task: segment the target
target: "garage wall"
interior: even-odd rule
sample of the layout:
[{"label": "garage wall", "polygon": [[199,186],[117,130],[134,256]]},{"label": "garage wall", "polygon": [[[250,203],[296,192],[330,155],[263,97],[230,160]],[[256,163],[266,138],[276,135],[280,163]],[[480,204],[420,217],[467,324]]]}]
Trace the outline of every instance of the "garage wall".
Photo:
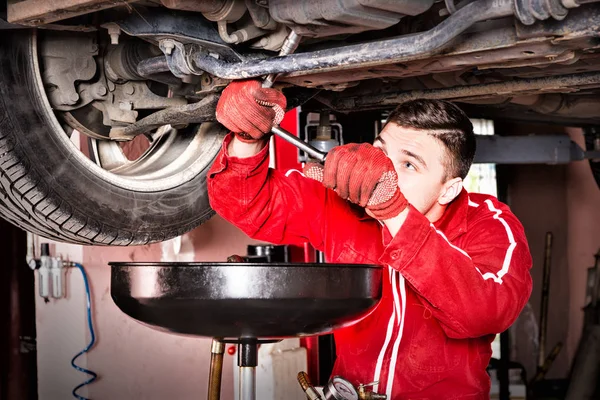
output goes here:
[{"label": "garage wall", "polygon": [[[511,167],[512,176],[509,186],[509,202],[512,209],[524,226],[533,260],[531,272],[534,284],[530,302],[538,325],[540,320],[541,287],[544,256],[545,236],[548,231],[553,232],[553,246],[551,272],[548,324],[546,353],[559,341],[566,343],[569,328],[565,322],[569,312],[569,282],[567,247],[567,225],[566,170],[564,166],[523,165]],[[567,353],[563,347],[547,377],[562,377],[566,375],[569,363]],[[531,355],[521,355],[519,361],[528,367],[528,377],[533,376],[536,363],[531,360]],[[530,336],[532,332],[520,332],[519,335]],[[533,355],[533,360],[537,360],[537,355]]]},{"label": "garage wall", "polygon": [[[594,265],[594,254],[600,250],[600,191],[593,177],[587,161],[572,162],[567,167],[568,258],[569,268],[569,289],[571,294],[569,305],[569,328],[567,352],[571,361],[573,357],[580,339],[583,323],[583,311],[585,290],[586,286],[587,268]],[[567,132],[573,141],[584,147],[583,135],[581,129],[568,129]]]},{"label": "garage wall", "polygon": [[[546,355],[557,342],[561,341],[564,346],[547,376],[549,378],[563,378],[568,374],[581,332],[583,320],[582,310],[584,299],[587,268],[593,266],[593,255],[600,246],[600,191],[596,186],[587,161],[562,165],[522,165],[501,167],[501,171],[509,186],[508,193],[510,206],[524,225],[534,262],[532,273],[534,285],[530,303],[539,324],[545,233],[550,230],[554,236],[551,272],[548,326],[546,349]],[[497,125],[497,131],[512,134],[565,134],[565,130],[558,127],[535,125]],[[581,129],[566,129],[569,135],[583,146],[583,135]],[[528,377],[533,373],[535,362],[529,362]],[[520,332],[521,340],[531,332]]]},{"label": "garage wall", "polygon": [[[99,399],[182,399],[203,398],[206,394],[210,353],[210,340],[172,335],[152,330],[135,322],[117,309],[110,296],[110,274],[109,261],[155,261],[159,260],[202,261],[223,261],[231,254],[246,254],[246,246],[253,241],[218,216],[179,239],[155,245],[120,248],[70,246],[56,243],[53,253],[75,261],[82,261],[87,271],[92,289],[95,327],[97,338],[96,345],[87,356],[79,359],[79,364],[98,373],[100,378],[86,390],[89,397]],[[87,333],[83,282],[77,270],[70,270],[69,275],[68,298],[47,303],[38,297],[37,310],[38,338],[39,399],[46,400],[71,397],[72,388],[86,379],[86,375],[75,371],[70,365],[70,358],[83,348],[89,339]],[[229,400],[233,398],[232,356],[225,355],[222,399]],[[84,389],[80,394],[87,395]]]},{"label": "garage wall", "polygon": [[[72,398],[71,390],[86,379],[85,375],[78,372],[70,366],[71,358],[84,348],[89,340],[86,330],[86,323],[85,294],[81,274],[74,270],[69,270],[66,275],[66,298],[58,300],[52,299],[46,301],[38,295],[39,291],[38,274],[35,274],[36,284],[36,331],[37,353],[38,383],[38,396],[40,400],[61,399]],[[39,251],[39,243],[50,243],[51,254],[58,255],[68,260],[79,262],[83,259],[83,247],[79,246],[53,242],[36,237],[36,247]],[[85,368],[88,358],[84,355],[77,360],[78,364]],[[89,397],[89,392],[84,388],[78,393],[85,397]]]}]

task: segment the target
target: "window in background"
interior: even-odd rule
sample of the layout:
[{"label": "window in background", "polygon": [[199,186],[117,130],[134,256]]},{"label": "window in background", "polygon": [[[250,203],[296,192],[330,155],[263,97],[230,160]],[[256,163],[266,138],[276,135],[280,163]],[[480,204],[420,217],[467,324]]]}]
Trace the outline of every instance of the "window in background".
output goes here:
[{"label": "window in background", "polygon": [[[488,194],[497,197],[496,165],[491,163],[489,164],[473,164],[464,182],[464,186],[468,192],[472,192]],[[494,135],[494,125],[492,120],[478,119],[471,119],[474,129],[475,135]]]}]

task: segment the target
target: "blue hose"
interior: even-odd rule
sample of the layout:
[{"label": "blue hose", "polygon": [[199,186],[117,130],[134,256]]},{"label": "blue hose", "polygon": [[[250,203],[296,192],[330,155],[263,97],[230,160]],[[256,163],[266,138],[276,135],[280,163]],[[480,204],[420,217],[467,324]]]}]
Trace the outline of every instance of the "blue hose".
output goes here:
[{"label": "blue hose", "polygon": [[97,374],[94,372],[81,367],[75,364],[75,360],[82,355],[90,350],[95,345],[95,336],[92,319],[91,300],[90,288],[86,272],[81,264],[77,263],[72,264],[79,269],[82,275],[86,291],[87,305],[87,315],[88,323],[91,339],[89,344],[71,360],[72,367],[79,371],[90,375],[89,379],[75,387],[72,392],[73,396],[79,400],[90,400],[80,395],[76,392],[81,388],[92,383],[97,378]]}]

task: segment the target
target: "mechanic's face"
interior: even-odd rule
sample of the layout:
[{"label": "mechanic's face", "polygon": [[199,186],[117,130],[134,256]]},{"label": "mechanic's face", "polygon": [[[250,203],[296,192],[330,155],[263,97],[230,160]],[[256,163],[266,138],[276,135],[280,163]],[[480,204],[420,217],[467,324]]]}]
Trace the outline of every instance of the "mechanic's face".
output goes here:
[{"label": "mechanic's face", "polygon": [[434,137],[421,130],[401,127],[393,123],[388,123],[375,140],[374,146],[382,149],[392,161],[396,170],[401,190],[408,202],[433,222],[440,218],[446,205],[454,199],[460,192],[462,188],[462,178],[454,178],[444,180],[445,172],[444,160],[447,155],[444,144]]}]

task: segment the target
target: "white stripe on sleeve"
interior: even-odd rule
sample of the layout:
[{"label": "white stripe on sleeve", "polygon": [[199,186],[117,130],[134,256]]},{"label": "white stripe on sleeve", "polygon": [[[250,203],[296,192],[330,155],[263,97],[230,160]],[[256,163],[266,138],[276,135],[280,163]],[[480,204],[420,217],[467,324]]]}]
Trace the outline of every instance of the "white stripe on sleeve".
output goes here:
[{"label": "white stripe on sleeve", "polygon": [[[503,284],[502,277],[507,274],[509,270],[513,252],[516,246],[516,242],[513,234],[507,222],[501,217],[502,211],[494,206],[491,200],[488,199],[484,201],[491,212],[495,213],[493,218],[502,224],[506,231],[509,245],[506,252],[502,267],[496,274],[490,272],[484,273],[475,265],[475,268],[482,276],[484,280],[490,279],[499,284]],[[449,241],[443,232],[439,230],[430,222],[430,225],[435,232],[443,238],[450,246],[470,259],[472,258],[462,249],[456,246]],[[469,200],[469,206],[478,207],[480,205]]]},{"label": "white stripe on sleeve", "polygon": [[489,272],[482,275],[484,279],[492,279],[496,282],[500,284],[502,283],[502,277],[508,272],[513,252],[516,246],[516,242],[513,234],[507,222],[501,217],[502,211],[494,207],[493,202],[488,198],[485,202],[491,212],[495,212],[493,218],[499,221],[504,226],[508,238],[509,244],[504,260],[501,270],[496,274],[491,273]]},{"label": "white stripe on sleeve", "polygon": [[439,235],[453,248],[458,251],[464,255],[468,258],[471,259],[471,258],[465,251],[454,245],[449,241],[443,232],[437,229],[436,228],[433,224],[434,223],[430,223],[431,228],[433,228],[436,232]]}]

